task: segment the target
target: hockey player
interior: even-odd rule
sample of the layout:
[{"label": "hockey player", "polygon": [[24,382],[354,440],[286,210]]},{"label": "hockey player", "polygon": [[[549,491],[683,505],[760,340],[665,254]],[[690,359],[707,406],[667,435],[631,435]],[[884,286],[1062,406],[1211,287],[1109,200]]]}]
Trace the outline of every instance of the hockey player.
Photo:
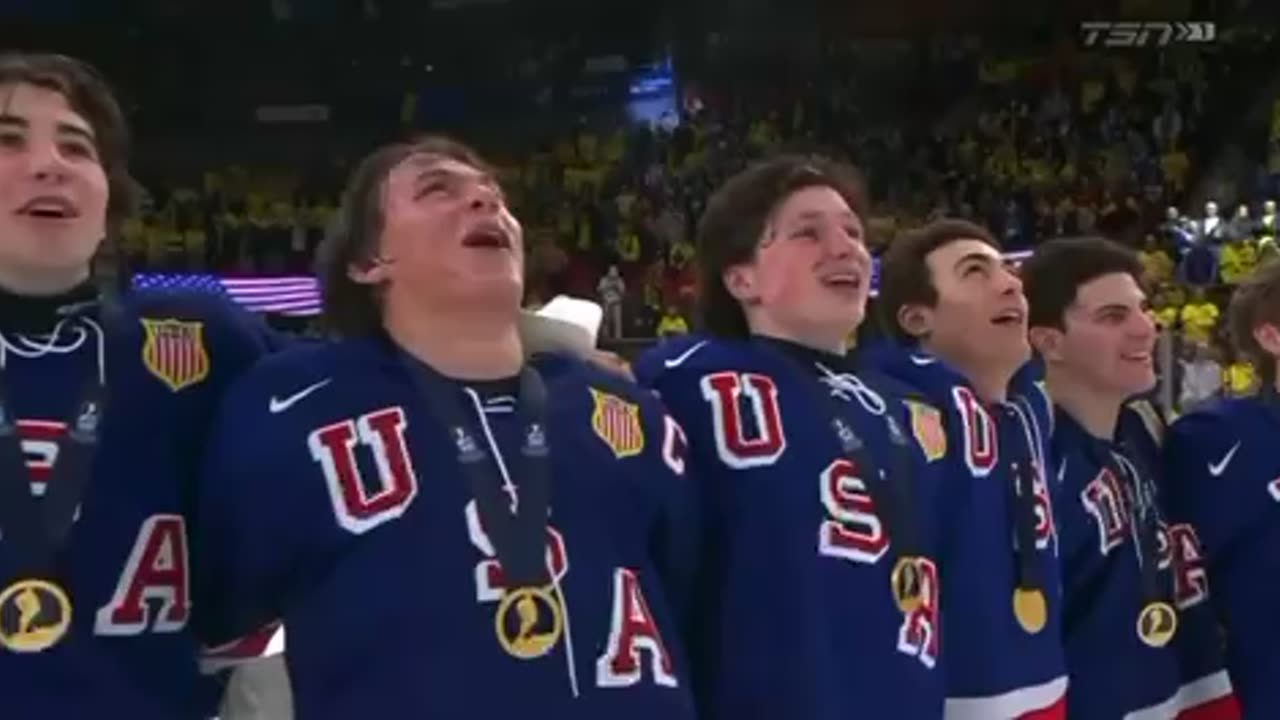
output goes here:
[{"label": "hockey player", "polygon": [[1063,238],[1042,244],[1020,272],[1028,300],[1030,340],[1044,363],[1047,389],[1056,406],[1053,442],[1054,497],[1064,582],[1063,631],[1070,682],[1067,705],[1070,717],[1080,719],[1137,717],[1231,719],[1240,715],[1224,667],[1217,625],[1210,606],[1199,544],[1193,528],[1166,514],[1157,490],[1163,420],[1148,400],[1129,400],[1155,387],[1153,356],[1157,334],[1140,281],[1143,266],[1134,252],[1102,238]]},{"label": "hockey player", "polygon": [[948,679],[947,719],[1063,718],[1067,682],[1059,630],[1060,608],[1056,534],[1045,470],[1051,418],[1047,397],[1027,370],[1026,303],[1019,280],[1004,264],[993,238],[981,226],[945,219],[893,240],[882,264],[880,304],[887,328],[899,345],[877,354],[877,363],[893,376],[922,392],[943,415],[948,447],[943,506],[948,509],[941,539],[944,650]]},{"label": "hockey player", "polygon": [[283,619],[294,707],[299,720],[369,718],[692,718],[680,629],[696,547],[682,432],[650,393],[576,360],[560,357],[526,359],[517,328],[524,269],[522,235],[490,170],[472,151],[449,140],[432,138],[380,148],[362,162],[350,178],[335,233],[321,246],[324,313],[341,342],[286,351],[264,362],[232,389],[213,431],[198,515],[206,574],[199,585],[224,592],[217,613],[205,616],[213,639],[230,639],[268,620]]},{"label": "hockey player", "polygon": [[192,590],[187,515],[201,443],[221,388],[267,350],[264,328],[226,301],[209,296],[114,296],[92,269],[130,210],[132,190],[127,168],[127,132],[120,109],[103,80],[89,66],[62,56],[13,54],[0,56],[0,678],[6,718],[128,717],[134,719],[190,720],[205,717],[212,704],[197,674],[198,644],[189,617],[200,601]]},{"label": "hockey player", "polygon": [[878,380],[856,368],[846,354],[846,341],[864,318],[872,264],[864,243],[865,195],[851,169],[820,159],[782,156],[755,166],[730,179],[709,201],[696,238],[700,273],[699,317],[705,334],[678,339],[645,355],[637,365],[638,378],[656,389],[690,436],[690,454],[703,491],[705,542],[701,602],[691,624],[697,629],[694,680],[701,717],[711,720],[885,718],[938,719],[943,707],[937,569],[933,560],[936,480],[932,468],[947,451],[934,410],[918,403],[907,408]]},{"label": "hockey player", "polygon": [[1197,409],[1174,423],[1165,444],[1166,491],[1171,509],[1192,522],[1203,544],[1208,573],[1213,583],[1212,602],[1226,630],[1227,662],[1230,676],[1246,718],[1280,718],[1280,688],[1275,681],[1280,671],[1280,622],[1273,611],[1280,605],[1280,587],[1274,582],[1280,539],[1280,455],[1275,448],[1280,432],[1280,381],[1280,261],[1265,262],[1235,291],[1227,317],[1234,345],[1252,364],[1262,381],[1259,395],[1218,401]]}]

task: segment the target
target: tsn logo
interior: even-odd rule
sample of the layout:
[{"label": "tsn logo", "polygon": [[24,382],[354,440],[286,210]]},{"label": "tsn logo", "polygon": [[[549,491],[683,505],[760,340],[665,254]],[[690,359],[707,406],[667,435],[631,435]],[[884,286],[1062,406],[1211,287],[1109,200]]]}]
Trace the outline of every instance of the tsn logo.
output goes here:
[{"label": "tsn logo", "polygon": [[[189,559],[185,521],[182,515],[159,513],[145,518],[141,523],[131,545],[110,600],[96,611],[94,618],[94,634],[109,636],[135,636],[146,632],[175,633],[182,631],[188,623],[191,608],[190,595]],[[67,429],[64,423],[53,421],[18,420],[17,425],[26,466],[30,475],[33,495],[43,496],[57,460],[58,442]]]},{"label": "tsn logo", "polygon": [[[788,443],[779,404],[777,384],[768,375],[750,373],[720,372],[706,375],[701,381],[702,394],[711,411],[715,448],[720,461],[730,468],[745,470],[772,466],[784,456]],[[885,567],[882,561],[890,548],[890,538],[877,512],[861,469],[849,458],[836,458],[829,463],[817,474],[817,494],[823,513],[817,528],[818,555],[864,567]],[[916,658],[926,667],[935,667],[939,651],[940,585],[936,566],[930,559],[923,562],[922,601],[918,609],[904,614],[898,633],[897,651]],[[882,398],[875,396],[874,400],[884,407]]]},{"label": "tsn logo", "polygon": [[[403,515],[420,490],[405,436],[407,423],[403,409],[396,405],[312,430],[307,443],[312,457],[321,467],[338,525],[359,536]],[[623,688],[642,683],[646,666],[654,684],[666,687],[679,686],[673,663],[642,589],[641,579],[635,569],[618,567],[611,572],[611,619],[604,652],[596,659],[596,685],[603,688]],[[482,524],[474,500],[463,508],[469,544],[480,554],[472,572],[477,602],[496,605],[504,596],[505,582],[493,543]],[[547,528],[547,564],[558,587],[571,569],[569,546],[561,532],[553,525]],[[676,475],[683,475],[686,443],[683,431],[672,419],[665,418],[662,459]],[[378,475],[372,483],[364,478],[357,459],[358,450],[371,454]],[[508,489],[515,497],[515,487]]]}]

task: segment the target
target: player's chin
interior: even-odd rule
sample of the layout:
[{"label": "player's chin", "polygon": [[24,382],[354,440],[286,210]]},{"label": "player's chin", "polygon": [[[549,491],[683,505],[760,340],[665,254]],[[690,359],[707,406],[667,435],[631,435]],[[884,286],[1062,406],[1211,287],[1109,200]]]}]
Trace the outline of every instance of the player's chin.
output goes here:
[{"label": "player's chin", "polygon": [[1153,366],[1128,363],[1122,363],[1113,367],[1108,376],[1114,384],[1119,394],[1131,396],[1148,392],[1156,386],[1157,379]]},{"label": "player's chin", "polygon": [[994,360],[1016,367],[1028,361],[1031,356],[1031,348],[1025,334],[1000,331],[989,335],[981,350]]},{"label": "player's chin", "polygon": [[83,268],[91,262],[100,245],[99,240],[34,237],[30,246],[33,250],[30,267],[52,272],[64,270],[68,271]]},{"label": "player's chin", "polygon": [[509,299],[518,304],[523,298],[523,282],[521,276],[512,272],[493,271],[467,273],[456,278],[454,295],[458,296],[460,302],[464,302],[467,298],[482,299]]}]

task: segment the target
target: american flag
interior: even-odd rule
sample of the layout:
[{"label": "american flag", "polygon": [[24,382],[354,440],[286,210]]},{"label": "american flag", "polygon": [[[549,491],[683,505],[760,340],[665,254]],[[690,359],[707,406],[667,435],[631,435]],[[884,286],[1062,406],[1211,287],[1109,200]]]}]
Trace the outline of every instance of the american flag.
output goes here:
[{"label": "american flag", "polygon": [[[296,316],[317,316],[321,309],[320,291],[316,278],[309,276],[247,277],[228,277],[208,274],[158,273],[142,273],[134,275],[132,285],[135,290],[158,289],[179,289],[204,291],[228,296],[255,312]],[[1005,259],[1015,265],[1026,259],[1031,253],[1027,251],[1005,253]],[[878,294],[879,261],[873,264],[872,295]]]},{"label": "american flag", "polygon": [[211,274],[144,273],[134,275],[132,285],[135,290],[191,290],[208,292],[227,296],[256,312],[294,316],[311,316],[319,314],[321,307],[319,286],[315,277],[307,276],[252,277],[224,277]]}]

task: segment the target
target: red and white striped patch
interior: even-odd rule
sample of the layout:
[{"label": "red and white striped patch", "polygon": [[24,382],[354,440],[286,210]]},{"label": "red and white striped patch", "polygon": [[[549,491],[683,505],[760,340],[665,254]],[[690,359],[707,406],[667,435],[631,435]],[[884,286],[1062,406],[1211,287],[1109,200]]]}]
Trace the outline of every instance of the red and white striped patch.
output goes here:
[{"label": "red and white striped patch", "polygon": [[210,367],[210,359],[203,340],[203,323],[194,321],[182,321],[174,319],[156,320],[143,318],[142,322],[146,335],[142,350],[143,363],[148,370],[175,393],[200,382],[207,377]]},{"label": "red and white striped patch", "polygon": [[591,388],[594,404],[594,410],[591,419],[593,430],[610,448],[618,459],[639,455],[644,449],[644,434],[638,405],[628,402],[617,396]]}]

